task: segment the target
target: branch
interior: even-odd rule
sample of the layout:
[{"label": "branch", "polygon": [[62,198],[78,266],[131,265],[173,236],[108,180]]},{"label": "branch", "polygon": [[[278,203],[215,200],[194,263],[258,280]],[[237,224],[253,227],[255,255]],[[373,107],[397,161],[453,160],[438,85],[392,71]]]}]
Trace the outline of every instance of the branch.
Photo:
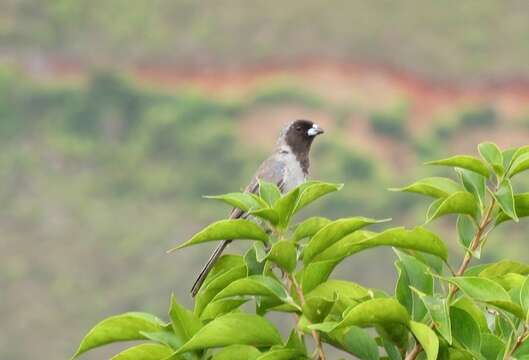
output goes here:
[{"label": "branch", "polygon": [[[483,237],[484,232],[493,220],[491,215],[496,204],[496,201],[493,197],[491,203],[486,212],[486,213],[479,224],[475,235],[470,247],[470,251],[466,251],[464,258],[455,275],[456,276],[462,276],[465,272],[469,265],[472,259],[473,252],[477,250],[482,243]],[[423,350],[420,344],[417,342],[415,346],[410,353],[406,356],[405,360],[415,360],[422,351]],[[456,286],[451,284],[449,288],[450,290],[447,299],[447,303],[450,303],[451,299],[454,297],[458,290]]]},{"label": "branch", "polygon": [[512,355],[519,349],[525,340],[529,335],[529,330],[528,325],[524,325],[522,334],[518,337],[516,342],[514,346],[511,351],[507,354],[505,358],[506,360],[511,359],[512,359]]},{"label": "branch", "polygon": [[[321,341],[319,334],[316,330],[312,330],[311,333],[315,343],[316,347],[316,353],[317,359],[322,360],[326,360],[326,357],[324,353]],[[293,285],[299,298],[300,298],[301,304],[303,307],[305,304],[305,300],[303,292],[301,288],[297,282],[294,277],[289,274],[287,274],[287,278],[289,283]]]}]

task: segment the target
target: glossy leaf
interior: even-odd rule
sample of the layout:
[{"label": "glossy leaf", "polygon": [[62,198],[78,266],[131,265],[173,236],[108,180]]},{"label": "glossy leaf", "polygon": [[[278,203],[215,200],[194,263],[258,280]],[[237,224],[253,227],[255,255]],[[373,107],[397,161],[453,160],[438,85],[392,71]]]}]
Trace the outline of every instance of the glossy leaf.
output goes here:
[{"label": "glossy leaf", "polygon": [[251,345],[257,347],[264,347],[282,344],[280,335],[276,328],[267,320],[260,316],[242,313],[231,313],[215,319],[202,328],[187,342],[175,353],[180,354],[190,351],[210,348],[223,347],[231,345]]},{"label": "glossy leaf", "polygon": [[247,276],[247,268],[245,264],[239,265],[219,274],[206,284],[206,283],[202,286],[195,299],[195,307],[194,311],[196,315],[200,317],[205,308],[215,297],[218,293],[230,284],[237,280]]},{"label": "glossy leaf", "polygon": [[332,222],[330,219],[322,217],[312,217],[307,219],[301,223],[297,226],[292,237],[292,241],[298,241],[307,237],[311,237],[328,224]]},{"label": "glossy leaf", "polygon": [[486,189],[486,180],[487,180],[484,176],[474,172],[463,169],[457,169],[464,187],[467,191],[473,194],[478,200],[480,207],[482,208],[485,201]]},{"label": "glossy leaf", "polygon": [[182,359],[179,357],[171,357],[174,352],[171,348],[164,345],[151,343],[146,343],[135,346],[125,350],[117,355],[111,358],[111,360],[166,360],[168,359],[173,360]]},{"label": "glossy leaf", "polygon": [[210,241],[242,239],[251,240],[256,240],[264,242],[268,241],[268,236],[262,228],[253,222],[245,219],[231,219],[227,220],[221,220],[210,225],[195,235],[189,240],[170,250],[172,251],[193,245]]},{"label": "glossy leaf", "polygon": [[297,253],[296,248],[293,242],[284,240],[274,243],[267,257],[267,259],[275,263],[282,269],[289,273],[291,273],[295,268],[297,264]]},{"label": "glossy leaf", "polygon": [[312,237],[304,251],[303,259],[305,264],[307,264],[311,262],[313,258],[327,248],[347,235],[368,225],[379,223],[380,221],[373,219],[358,217],[339,219],[325,226]]},{"label": "glossy leaf", "polygon": [[195,314],[182,306],[177,302],[173,294],[171,297],[171,304],[169,314],[171,320],[171,324],[174,332],[179,339],[181,339],[182,343],[188,340],[202,327],[202,323],[195,315]]},{"label": "glossy leaf", "polygon": [[450,319],[449,308],[446,299],[441,298],[437,296],[427,295],[421,292],[416,291],[419,297],[426,307],[436,329],[451,346],[452,342],[451,323]]},{"label": "glossy leaf", "polygon": [[145,338],[154,342],[164,345],[168,346],[175,350],[180,347],[184,342],[179,338],[174,333],[171,325],[165,325],[163,331],[153,332],[141,332],[141,334],[145,336]]},{"label": "glossy leaf", "polygon": [[478,150],[481,156],[484,160],[488,162],[495,172],[501,176],[504,172],[504,161],[503,156],[501,151],[496,144],[488,142],[489,143],[482,143],[478,145]]},{"label": "glossy leaf", "polygon": [[[248,271],[248,275],[259,275],[263,274],[265,264],[263,260],[267,255],[265,251],[263,243],[259,242],[254,242],[254,246],[249,249],[244,256],[244,261],[247,267]],[[259,244],[265,253],[263,258],[258,258],[257,252],[259,247],[255,245]]]},{"label": "glossy leaf", "polygon": [[212,196],[205,196],[205,198],[210,199],[218,200],[226,203],[232,206],[240,209],[246,212],[253,210],[259,209],[264,207],[268,207],[268,204],[263,200],[254,194],[248,193],[242,193],[238,192],[236,193],[230,193],[222,195]]},{"label": "glossy leaf", "polygon": [[440,177],[431,177],[422,179],[408,186],[401,188],[393,188],[389,190],[394,191],[411,192],[433,197],[438,198],[446,197],[456,192],[464,191],[461,185],[452,180],[448,178]]},{"label": "glossy leaf", "polygon": [[514,161],[509,172],[509,176],[512,177],[520,173],[529,169],[529,153],[527,153],[522,155]]},{"label": "glossy leaf", "polygon": [[488,360],[503,360],[503,355],[505,351],[505,343],[495,335],[487,333],[481,335],[482,339],[481,344],[481,349],[480,351],[484,358]]},{"label": "glossy leaf", "polygon": [[75,358],[89,350],[111,343],[123,341],[146,339],[140,332],[157,332],[163,330],[163,322],[155,316],[145,313],[131,312],[105,319],[92,328],[82,341],[76,353],[73,358]]},{"label": "glossy leaf", "polygon": [[520,221],[519,220],[516,211],[514,196],[512,186],[510,180],[504,179],[501,183],[497,192],[493,195],[496,200],[504,213],[516,222]]},{"label": "glossy leaf", "polygon": [[466,155],[457,155],[452,157],[444,159],[433,161],[427,162],[426,165],[436,165],[449,166],[453,167],[466,169],[475,172],[484,176],[488,178],[491,175],[489,170],[483,161],[475,157]]},{"label": "glossy leaf", "polygon": [[354,233],[345,237],[313,258],[317,261],[343,258],[367,249],[380,246],[390,246],[405,249],[420,251],[435,255],[446,261],[448,254],[447,246],[433,233],[421,227],[417,227],[409,230],[402,227],[398,227],[389,229],[377,234],[364,232]]},{"label": "glossy leaf", "polygon": [[253,295],[260,296],[268,296],[277,298],[277,299],[285,302],[289,300],[289,296],[281,284],[276,280],[270,277],[261,275],[255,275],[243,278],[242,278],[233,282],[228,285],[215,296],[214,301],[235,296]]},{"label": "glossy leaf", "polygon": [[483,302],[488,304],[510,312],[519,317],[523,316],[520,306],[512,302],[510,297],[506,290],[497,283],[487,278],[473,277],[452,277],[452,278],[447,279],[459,288],[469,297],[478,302]]},{"label": "glossy leaf", "polygon": [[270,206],[273,207],[278,199],[281,197],[281,193],[279,189],[275,184],[261,180],[259,180],[259,194],[262,199]]},{"label": "glossy leaf", "polygon": [[286,229],[290,223],[292,217],[298,201],[300,192],[300,187],[297,187],[286,194],[279,199],[275,204],[273,210],[277,213],[278,217],[277,227],[280,229]]},{"label": "glossy leaf", "polygon": [[487,320],[482,310],[471,300],[465,296],[460,296],[454,303],[451,308],[455,307],[463,310],[470,314],[474,320],[478,324],[481,334],[489,331]]},{"label": "glossy leaf", "polygon": [[232,345],[223,349],[219,352],[213,356],[212,360],[254,360],[258,358],[262,353],[256,348],[252,346],[248,345]]},{"label": "glossy leaf", "polygon": [[439,199],[434,202],[428,211],[427,222],[429,222],[435,219],[448,214],[464,214],[476,217],[479,211],[479,206],[473,194],[466,192],[458,192],[454,193],[448,197]]},{"label": "glossy leaf", "polygon": [[343,184],[337,184],[315,181],[311,181],[304,184],[300,187],[300,193],[298,201],[295,207],[294,212],[295,213],[321,197],[330,193],[338,191],[343,188]]},{"label": "glossy leaf", "polygon": [[467,349],[478,354],[480,352],[481,344],[481,335],[479,327],[470,314],[463,310],[458,308],[451,307],[450,314],[453,338],[460,344]]},{"label": "glossy leaf", "polygon": [[343,342],[345,350],[362,360],[378,360],[379,358],[378,346],[374,339],[364,330],[356,326],[352,326],[347,332],[344,337]]},{"label": "glossy leaf", "polygon": [[502,260],[495,263],[485,265],[487,266],[479,272],[479,277],[485,277],[490,278],[505,275],[510,273],[514,273],[522,275],[529,275],[529,265],[527,264],[511,260]]},{"label": "glossy leaf", "polygon": [[476,233],[476,229],[474,223],[470,217],[461,214],[458,218],[457,222],[458,238],[459,242],[466,250],[470,251],[471,245],[474,239]]},{"label": "glossy leaf", "polygon": [[[525,217],[529,216],[529,193],[523,193],[514,195],[515,212],[518,218]],[[502,212],[498,216],[497,222],[498,224],[510,219],[509,216]]]},{"label": "glossy leaf", "polygon": [[524,319],[526,323],[529,323],[529,277],[527,277],[524,283],[521,288],[519,297],[520,299],[520,303],[525,314],[525,319]]},{"label": "glossy leaf", "polygon": [[410,328],[412,332],[418,341],[421,345],[425,352],[428,360],[436,360],[438,355],[439,347],[439,341],[434,331],[429,327],[419,322],[411,321],[410,324]]},{"label": "glossy leaf", "polygon": [[204,321],[213,319],[226,314],[230,312],[239,308],[240,306],[248,301],[247,299],[220,299],[222,300],[213,301],[206,305],[205,309],[201,312],[200,319]]}]

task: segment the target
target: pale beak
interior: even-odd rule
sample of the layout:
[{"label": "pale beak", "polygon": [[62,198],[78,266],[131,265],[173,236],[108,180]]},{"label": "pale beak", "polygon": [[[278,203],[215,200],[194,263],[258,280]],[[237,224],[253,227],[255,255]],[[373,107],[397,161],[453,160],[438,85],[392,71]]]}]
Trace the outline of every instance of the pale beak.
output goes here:
[{"label": "pale beak", "polygon": [[314,123],[313,127],[312,127],[308,130],[307,135],[312,137],[317,135],[325,133],[324,132],[324,131],[319,125],[315,124]]}]

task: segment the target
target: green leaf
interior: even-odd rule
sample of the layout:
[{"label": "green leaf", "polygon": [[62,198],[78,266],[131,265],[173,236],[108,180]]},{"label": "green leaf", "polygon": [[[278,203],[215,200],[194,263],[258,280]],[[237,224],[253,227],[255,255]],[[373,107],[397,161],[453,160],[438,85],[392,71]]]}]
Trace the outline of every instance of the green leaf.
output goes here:
[{"label": "green leaf", "polygon": [[[426,265],[413,257],[399,251],[395,251],[400,258],[399,262],[401,265],[401,271],[405,271],[408,282],[408,286],[411,286],[423,293],[430,295],[433,293],[434,281]],[[421,321],[425,316],[427,311],[422,301],[419,300],[418,295],[414,294],[411,294],[412,304],[412,309],[411,313],[414,320]]]},{"label": "green leaf", "polygon": [[256,348],[252,346],[248,345],[231,345],[221,350],[220,352],[213,356],[212,360],[254,360],[258,358],[262,353]]},{"label": "green leaf", "polygon": [[401,188],[393,188],[389,190],[391,191],[412,192],[436,198],[446,197],[456,192],[464,191],[461,185],[452,180],[448,178],[440,177],[428,177],[420,180],[408,186]]},{"label": "green leaf", "polygon": [[297,187],[289,192],[285,195],[280,198],[275,204],[273,209],[278,215],[278,220],[277,225],[278,229],[282,230],[288,228],[299,198],[300,191],[300,187]]},{"label": "green leaf", "polygon": [[331,220],[323,217],[312,217],[307,219],[301,223],[297,226],[291,239],[296,242],[307,237],[311,237],[328,224],[332,222]]},{"label": "green leaf", "polygon": [[457,155],[452,157],[444,159],[433,161],[427,162],[426,165],[437,165],[448,166],[465,169],[475,172],[484,176],[487,178],[491,175],[489,170],[483,161],[475,157],[466,155]]},{"label": "green leaf", "polygon": [[463,169],[457,169],[464,187],[467,191],[473,194],[478,200],[480,207],[482,208],[485,200],[486,190],[486,183],[487,179],[483,176],[477,173]]},{"label": "green leaf", "polygon": [[499,188],[497,192],[493,195],[496,200],[504,213],[516,222],[520,221],[519,220],[516,212],[514,196],[512,186],[510,180],[504,179],[501,183]]},{"label": "green leaf", "polygon": [[505,351],[505,345],[501,339],[496,336],[489,333],[481,334],[482,339],[480,352],[483,355],[485,359],[496,360],[503,360],[503,355]]},{"label": "green leaf", "polygon": [[[518,218],[525,217],[529,216],[529,193],[514,194],[515,211]],[[498,216],[496,220],[496,224],[499,224],[505,221],[510,219],[510,217],[502,211]]]},{"label": "green leaf", "polygon": [[297,264],[297,253],[296,248],[293,242],[285,240],[282,240],[275,243],[272,247],[267,257],[267,259],[275,263],[282,269],[289,273],[291,273],[295,268]]},{"label": "green leaf", "polygon": [[479,327],[470,314],[459,308],[451,307],[450,314],[453,338],[465,348],[475,353],[479,353],[481,348],[481,335]]},{"label": "green leaf", "polygon": [[468,192],[456,192],[446,198],[442,198],[437,200],[433,203],[428,211],[427,222],[430,222],[435,219],[448,214],[466,214],[475,218],[479,211],[479,206],[474,195]]},{"label": "green leaf", "polygon": [[334,244],[314,257],[314,261],[328,260],[333,259],[341,259],[367,249],[379,246],[391,246],[404,249],[416,250],[435,255],[446,261],[448,254],[447,246],[433,233],[421,227],[417,227],[410,230],[400,227],[389,229],[377,234],[360,232],[349,235]]},{"label": "green leaf", "polygon": [[260,218],[266,220],[270,223],[275,226],[279,223],[280,215],[274,208],[261,208],[263,209],[253,210],[248,212],[249,215]]},{"label": "green leaf", "polygon": [[524,283],[521,288],[520,293],[520,303],[525,314],[525,322],[529,324],[529,277],[527,277]]},{"label": "green leaf", "polygon": [[378,220],[360,217],[352,217],[350,218],[345,218],[334,221],[324,227],[313,236],[304,250],[303,260],[305,265],[306,264],[310,263],[315,256],[319,254],[324,250],[347,235],[368,225],[379,223],[387,220]]},{"label": "green leaf", "polygon": [[502,276],[510,273],[514,273],[522,275],[529,275],[529,265],[515,261],[511,260],[501,260],[501,261],[487,265],[479,274],[480,277],[493,278],[493,277]]},{"label": "green leaf", "polygon": [[146,338],[154,342],[171,347],[172,349],[176,349],[180,347],[184,342],[176,336],[172,329],[171,325],[166,325],[164,331],[152,332],[140,332]]},{"label": "green leaf", "polygon": [[439,341],[434,331],[427,326],[421,323],[413,321],[410,321],[410,328],[412,332],[425,351],[428,360],[436,360],[438,355],[439,347]]},{"label": "green leaf", "polygon": [[217,294],[214,299],[216,301],[218,300],[235,296],[253,295],[260,296],[267,296],[274,297],[281,301],[286,302],[290,300],[290,298],[283,286],[276,280],[270,277],[261,275],[255,275],[247,277],[232,282]]},{"label": "green leaf", "polygon": [[471,300],[467,296],[462,296],[457,299],[451,307],[452,308],[456,307],[465,311],[472,316],[474,320],[478,325],[481,333],[488,332],[489,330],[487,320],[484,315],[482,310]]},{"label": "green leaf", "polygon": [[446,299],[443,299],[437,296],[433,296],[427,295],[421,292],[416,291],[419,297],[424,304],[428,311],[431,317],[436,329],[451,346],[452,342],[451,323],[450,319],[449,308]]},{"label": "green leaf", "polygon": [[474,239],[475,234],[476,230],[474,223],[470,217],[462,215],[460,215],[457,221],[458,239],[460,244],[468,251],[470,251],[471,245]]},{"label": "green leaf", "polygon": [[490,143],[482,143],[478,145],[478,150],[483,159],[487,161],[498,175],[503,175],[504,171],[504,161],[503,156],[501,151],[496,144],[488,142]]},{"label": "green leaf", "polygon": [[516,160],[512,165],[512,166],[509,172],[509,177],[512,177],[511,178],[517,174],[518,174],[529,169],[529,153],[527,153],[522,155],[518,158]]},{"label": "green leaf", "polygon": [[474,277],[453,277],[447,279],[459,288],[469,297],[476,301],[485,303],[510,312],[519,317],[523,317],[522,311],[520,307],[512,302],[510,296],[504,288],[495,282],[486,278]]},{"label": "green leaf", "polygon": [[434,234],[423,228],[419,227],[409,230],[400,227],[390,229],[378,234],[362,231],[358,231],[347,236],[316,256],[310,264],[306,266],[301,275],[303,291],[307,292],[313,289],[319,284],[325,281],[339,263],[349,256],[364,250],[379,246],[392,246],[401,249],[406,249],[419,251],[434,255],[446,260],[448,253],[446,245]]},{"label": "green leaf", "polygon": [[[258,259],[257,250],[258,246],[255,246],[256,244],[260,244],[264,252],[264,247],[263,243],[259,242],[254,242],[254,245],[245,253],[244,260],[246,265],[248,269],[248,275],[261,275],[264,270],[264,263],[263,259]],[[265,256],[266,258],[266,253]]]},{"label": "green leaf", "polygon": [[259,209],[264,207],[268,207],[268,205],[265,201],[258,197],[254,194],[248,193],[242,193],[239,192],[235,193],[230,193],[222,195],[212,196],[205,196],[205,198],[210,199],[218,200],[226,203],[232,206],[240,209],[246,212],[253,210]]},{"label": "green leaf", "polygon": [[195,307],[194,311],[196,315],[200,317],[205,308],[221,290],[238,279],[243,278],[247,276],[247,267],[244,265],[237,265],[218,274],[215,273],[213,278],[202,286],[195,299]]},{"label": "green leaf", "polygon": [[147,343],[145,344],[141,344],[128,349],[111,358],[111,360],[164,360],[168,359],[175,360],[179,359],[179,357],[171,357],[174,352],[171,348],[164,345],[151,343]]},{"label": "green leaf", "polygon": [[343,188],[343,184],[338,184],[328,183],[316,181],[312,181],[304,184],[300,186],[300,192],[299,199],[294,210],[294,214],[321,197],[327,194],[341,190]]},{"label": "green leaf", "polygon": [[211,241],[224,240],[246,239],[249,240],[258,240],[264,242],[268,242],[268,236],[262,228],[253,222],[245,219],[231,219],[227,220],[221,220],[210,225],[195,235],[189,240],[168,251],[171,252],[186,247],[197,244]]},{"label": "green leaf", "polygon": [[196,317],[194,313],[185,308],[178,303],[174,295],[171,295],[171,303],[169,313],[173,330],[176,335],[183,343],[191,338],[202,326],[202,322]]},{"label": "green leaf", "polygon": [[374,339],[368,335],[366,331],[356,326],[352,326],[344,336],[343,344],[345,348],[345,350],[362,360],[378,360],[379,358],[378,346]]},{"label": "green leaf", "polygon": [[336,302],[338,298],[357,299],[365,298],[369,296],[369,291],[361,285],[348,281],[331,279],[318,285],[318,286],[305,295],[305,305],[303,308],[303,312],[312,322],[319,322],[328,314],[331,309],[332,305]]},{"label": "green leaf", "polygon": [[[298,359],[300,355],[300,351],[296,349],[284,348],[280,349],[274,349],[267,352],[261,355],[257,360],[283,360]],[[304,359],[305,357],[301,358]]]},{"label": "green leaf", "polygon": [[278,199],[281,197],[281,193],[277,186],[275,184],[268,182],[259,179],[259,194],[260,196],[269,206],[273,207]]},{"label": "green leaf", "polygon": [[204,321],[213,319],[226,314],[234,310],[239,308],[240,306],[248,301],[247,299],[222,299],[217,301],[213,301],[206,305],[205,309],[201,312],[200,319]]},{"label": "green leaf", "polygon": [[75,358],[89,350],[111,343],[123,341],[146,339],[140,332],[155,332],[163,330],[163,322],[159,319],[151,314],[134,312],[127,313],[107,318],[99,323],[89,331],[89,333],[85,336],[73,358]]},{"label": "green leaf", "polygon": [[242,313],[231,313],[215,319],[206,325],[176,352],[177,354],[181,354],[190,351],[210,348],[223,347],[231,345],[251,345],[257,347],[264,347],[282,344],[281,337],[277,329],[267,320],[260,316]]}]

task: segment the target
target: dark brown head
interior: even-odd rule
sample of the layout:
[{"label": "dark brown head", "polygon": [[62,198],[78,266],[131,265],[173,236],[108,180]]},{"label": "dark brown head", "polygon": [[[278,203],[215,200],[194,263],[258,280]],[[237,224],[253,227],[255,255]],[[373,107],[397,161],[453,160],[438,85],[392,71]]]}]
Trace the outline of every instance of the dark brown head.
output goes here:
[{"label": "dark brown head", "polygon": [[294,154],[308,153],[310,149],[312,143],[316,136],[324,133],[323,129],[316,124],[311,121],[307,120],[296,120],[289,124],[283,133],[285,144],[289,146]]},{"label": "dark brown head", "polygon": [[300,162],[305,172],[308,172],[309,162],[309,157],[308,157],[313,140],[319,135],[324,133],[323,129],[312,121],[306,120],[296,120],[289,124],[282,133],[282,138],[280,142],[287,145]]}]

